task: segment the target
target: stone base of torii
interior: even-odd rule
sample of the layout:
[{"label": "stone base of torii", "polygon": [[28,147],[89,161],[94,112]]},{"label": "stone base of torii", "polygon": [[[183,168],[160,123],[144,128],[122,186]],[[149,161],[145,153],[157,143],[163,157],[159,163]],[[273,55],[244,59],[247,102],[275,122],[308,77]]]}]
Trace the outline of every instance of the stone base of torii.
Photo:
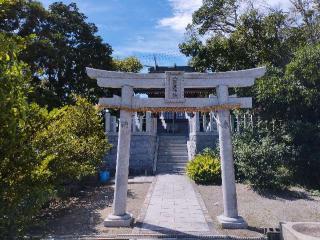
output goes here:
[{"label": "stone base of torii", "polygon": [[[120,108],[120,117],[115,185],[113,208],[113,212],[104,220],[104,226],[109,227],[128,227],[132,222],[132,215],[126,212],[128,177],[131,133],[131,124],[132,114],[139,109],[152,109],[152,107],[168,107],[193,108],[193,109],[215,105],[224,106],[230,104],[237,104],[243,108],[249,108],[252,104],[251,98],[240,98],[230,97],[228,91],[228,87],[240,87],[253,86],[255,78],[263,76],[265,72],[265,68],[258,68],[254,69],[221,73],[195,73],[185,74],[181,72],[168,72],[164,74],[143,74],[112,72],[88,68],[87,69],[88,76],[94,79],[98,79],[98,86],[103,87],[122,88],[121,97],[107,98],[100,99],[99,104],[109,107]],[[238,229],[247,227],[247,224],[243,218],[238,215],[235,177],[230,124],[230,109],[225,109],[221,108],[216,111],[217,115],[217,123],[219,135],[219,140],[222,180],[223,204],[224,210],[223,214],[217,217],[219,222],[223,228],[233,228]],[[195,88],[209,88],[216,87],[218,97],[205,99],[200,98],[184,99],[184,87]],[[134,97],[133,88],[166,88],[166,99],[139,99]]]}]

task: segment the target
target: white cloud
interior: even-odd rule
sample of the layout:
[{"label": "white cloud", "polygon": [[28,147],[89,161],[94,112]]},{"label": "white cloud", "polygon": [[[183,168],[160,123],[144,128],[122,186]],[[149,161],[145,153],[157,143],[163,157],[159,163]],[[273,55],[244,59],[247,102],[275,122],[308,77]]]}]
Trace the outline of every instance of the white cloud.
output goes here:
[{"label": "white cloud", "polygon": [[139,52],[148,53],[174,53],[172,52],[178,53],[178,45],[183,39],[183,35],[179,33],[175,32],[171,30],[164,30],[156,29],[156,30],[145,33],[143,35],[139,35],[134,38],[128,40],[128,44],[125,46],[121,46],[121,48],[115,48],[114,55],[128,55]]},{"label": "white cloud", "polygon": [[[185,32],[185,29],[188,24],[192,22],[192,16],[193,12],[200,8],[202,4],[202,0],[168,0],[171,6],[173,15],[171,17],[163,18],[158,21],[158,27],[167,27],[177,32],[181,33]],[[281,8],[287,11],[291,5],[290,0],[257,0],[252,3],[257,7],[262,8],[267,8],[271,7],[276,8]]]},{"label": "white cloud", "polygon": [[281,9],[288,10],[289,8],[290,6],[291,8],[292,3],[291,5],[290,0],[280,0],[282,1],[276,0],[266,0],[266,3],[271,6],[273,7],[277,7]]},{"label": "white cloud", "polygon": [[175,31],[182,33],[184,32],[187,25],[192,22],[192,13],[198,9],[202,4],[202,0],[168,0],[172,8],[173,16],[161,19],[158,22],[158,27],[167,27],[172,29]]}]

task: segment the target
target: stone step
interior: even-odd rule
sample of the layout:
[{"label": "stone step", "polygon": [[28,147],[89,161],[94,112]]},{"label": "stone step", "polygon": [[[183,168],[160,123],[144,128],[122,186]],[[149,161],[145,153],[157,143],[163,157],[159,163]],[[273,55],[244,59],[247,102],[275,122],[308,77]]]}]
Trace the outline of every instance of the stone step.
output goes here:
[{"label": "stone step", "polygon": [[163,143],[165,142],[166,143],[176,143],[185,144],[188,142],[185,140],[169,140],[163,139],[158,142]]},{"label": "stone step", "polygon": [[159,146],[158,149],[165,150],[167,149],[172,150],[187,150],[187,147],[183,145],[181,146],[174,146],[170,145],[166,146],[162,145],[163,146]]},{"label": "stone step", "polygon": [[158,155],[188,155],[188,153],[187,149],[158,149]]},{"label": "stone step", "polygon": [[186,163],[166,163],[168,162],[164,163],[158,162],[157,164],[157,168],[160,167],[173,167],[184,168],[186,167]]},{"label": "stone step", "polygon": [[180,156],[185,157],[183,156],[188,156],[188,155],[187,151],[158,151],[158,156],[168,156],[166,157],[175,156]]},{"label": "stone step", "polygon": [[181,136],[183,137],[177,136],[160,136],[160,138],[158,139],[163,140],[185,140],[186,142],[187,138],[188,137]]},{"label": "stone step", "polygon": [[187,144],[179,144],[165,143],[161,143],[157,146],[162,147],[187,147]]},{"label": "stone step", "polygon": [[162,152],[187,152],[187,147],[159,147],[158,149],[160,154],[161,151]]},{"label": "stone step", "polygon": [[179,161],[188,161],[188,156],[180,157],[182,156],[175,156],[171,157],[163,156],[158,156],[158,161],[162,160],[170,162]]},{"label": "stone step", "polygon": [[159,144],[159,148],[185,148],[186,150],[187,146],[186,144],[169,144],[165,143],[167,144]]},{"label": "stone step", "polygon": [[177,169],[173,169],[169,170],[165,169],[164,170],[160,169],[161,170],[157,170],[156,173],[157,174],[161,174],[159,175],[164,174],[170,174],[181,175],[185,175],[185,170]]},{"label": "stone step", "polygon": [[184,166],[184,168],[187,164],[187,162],[181,162],[177,161],[175,162],[157,162],[157,167],[162,166],[160,165],[167,164],[173,166],[177,166],[182,167],[178,165],[180,165],[180,164]]},{"label": "stone step", "polygon": [[171,169],[167,168],[160,168],[155,171],[159,174],[160,173],[185,173],[185,169],[179,168],[169,168]]},{"label": "stone step", "polygon": [[158,155],[169,155],[173,154],[184,155],[188,155],[188,153],[187,149],[158,149]]},{"label": "stone step", "polygon": [[170,158],[174,159],[179,158],[188,158],[188,155],[186,154],[158,154],[158,158],[166,158],[170,159]]},{"label": "stone step", "polygon": [[185,146],[177,147],[178,146],[174,147],[166,147],[162,146],[158,148],[159,150],[164,151],[187,151],[187,148]]},{"label": "stone step", "polygon": [[179,164],[181,165],[175,164],[160,164],[158,165],[157,166],[157,172],[160,173],[177,172],[184,173],[185,171],[185,164]]},{"label": "stone step", "polygon": [[159,139],[164,139],[169,140],[167,139],[172,140],[177,140],[175,139],[181,140],[181,139],[185,140],[188,138],[185,136],[160,136]]},{"label": "stone step", "polygon": [[160,139],[159,143],[160,142],[165,142],[180,143],[187,143],[187,140],[185,139]]},{"label": "stone step", "polygon": [[188,160],[178,159],[173,161],[173,160],[168,161],[167,159],[158,159],[157,162],[159,164],[163,163],[174,164],[187,164],[188,162]]},{"label": "stone step", "polygon": [[166,159],[171,160],[188,159],[188,155],[176,155],[173,154],[169,155],[158,155],[158,159]]},{"label": "stone step", "polygon": [[182,160],[186,160],[186,161],[188,160],[188,156],[158,156],[157,160],[158,159],[159,160],[161,159],[169,161]]},{"label": "stone step", "polygon": [[167,159],[158,159],[157,162],[160,163],[173,163],[171,164],[178,163],[183,163],[187,164],[188,162],[188,160],[186,159],[169,160]]},{"label": "stone step", "polygon": [[185,167],[188,161],[187,140],[186,136],[161,136],[160,139],[158,149],[157,172],[160,173],[185,173]]}]

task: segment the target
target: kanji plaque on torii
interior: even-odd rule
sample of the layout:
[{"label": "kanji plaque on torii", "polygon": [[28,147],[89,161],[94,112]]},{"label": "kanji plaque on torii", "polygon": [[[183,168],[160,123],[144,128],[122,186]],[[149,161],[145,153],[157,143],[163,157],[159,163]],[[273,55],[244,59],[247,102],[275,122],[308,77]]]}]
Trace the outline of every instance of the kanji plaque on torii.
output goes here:
[{"label": "kanji plaque on torii", "polygon": [[165,102],[170,102],[174,103],[181,102],[185,102],[184,95],[184,85],[183,72],[173,72],[169,71],[171,72],[166,72],[165,85]]},{"label": "kanji plaque on torii", "polygon": [[[223,228],[242,228],[247,227],[246,222],[238,215],[234,169],[231,135],[229,118],[231,109],[240,108],[252,108],[252,101],[251,97],[241,97],[241,98],[229,96],[228,88],[239,87],[248,87],[253,85],[256,78],[263,76],[265,72],[265,67],[257,68],[237,71],[206,73],[192,73],[176,72],[172,71],[164,73],[126,73],[109,71],[87,68],[87,73],[90,78],[97,79],[98,86],[108,88],[121,88],[121,97],[117,96],[113,96],[113,98],[101,98],[98,103],[104,107],[111,108],[120,109],[120,117],[117,158],[115,190],[113,208],[113,212],[104,222],[105,226],[128,226],[132,220],[132,216],[126,212],[127,187],[131,134],[131,117],[133,112],[161,112],[165,111],[180,112],[216,112],[219,137],[222,179],[223,201],[224,211],[222,215],[217,217]],[[185,98],[184,93],[184,88],[216,88],[217,95],[209,98]],[[134,89],[161,89],[165,89],[165,98],[140,98],[134,96]]]}]

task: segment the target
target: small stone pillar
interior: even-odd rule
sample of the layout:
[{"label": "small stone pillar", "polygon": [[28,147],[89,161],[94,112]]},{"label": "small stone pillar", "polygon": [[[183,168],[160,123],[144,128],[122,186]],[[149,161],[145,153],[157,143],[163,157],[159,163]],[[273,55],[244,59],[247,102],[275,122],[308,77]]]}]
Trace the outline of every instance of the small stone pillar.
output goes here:
[{"label": "small stone pillar", "polygon": [[202,115],[203,121],[203,132],[207,132],[207,120],[206,113],[203,113],[203,117]]},{"label": "small stone pillar", "polygon": [[[230,110],[218,110],[217,113],[219,137],[220,155],[221,163],[222,186],[224,213],[217,217],[219,221],[223,228],[232,228],[237,229],[242,228],[246,228],[247,224],[242,217],[238,216],[237,203],[236,189],[234,167],[233,154],[231,137],[230,124]],[[218,86],[217,89],[218,100],[219,104],[228,104],[228,86]]]},{"label": "small stone pillar", "polygon": [[230,128],[232,134],[234,131],[234,120],[233,115],[230,114]]},{"label": "small stone pillar", "polygon": [[117,120],[116,116],[111,116],[111,132],[115,133],[117,128]]},{"label": "small stone pillar", "polygon": [[146,112],[146,132],[150,133],[152,132],[153,122],[151,115],[151,112]]},{"label": "small stone pillar", "polygon": [[193,133],[196,133],[200,131],[200,125],[199,116],[199,112],[194,112],[193,121]]},{"label": "small stone pillar", "polygon": [[142,132],[143,130],[143,116],[139,116],[138,120],[139,118],[139,127],[138,125],[139,132]]},{"label": "small stone pillar", "polygon": [[156,135],[157,135],[157,118],[153,117],[155,118],[152,118],[153,122],[153,134]]},{"label": "small stone pillar", "polygon": [[236,116],[237,127],[236,125],[237,129],[237,133],[240,133],[240,117],[238,113]]},{"label": "small stone pillar", "polygon": [[[117,161],[115,179],[115,186],[113,206],[113,213],[108,216],[104,221],[104,226],[109,227],[126,227],[130,225],[132,221],[132,215],[126,212],[127,194],[129,163],[130,149],[131,133],[132,113],[125,110],[120,110],[119,134],[118,135]],[[127,107],[131,107],[133,94],[133,88],[126,85],[122,87],[122,92],[121,105]]]},{"label": "small stone pillar", "polygon": [[216,122],[214,118],[214,113],[212,112],[209,113],[210,119],[210,131],[212,132],[216,132]]},{"label": "small stone pillar", "polygon": [[188,121],[189,131],[189,135],[193,133],[193,118],[189,116],[191,115],[187,114],[189,113],[185,113],[185,116]]},{"label": "small stone pillar", "polygon": [[243,115],[244,119],[244,129],[248,128],[247,127],[247,114],[246,113]]},{"label": "small stone pillar", "polygon": [[106,133],[110,132],[111,122],[111,118],[109,117],[111,117],[110,113],[106,108],[104,116],[105,122],[105,131]]},{"label": "small stone pillar", "polygon": [[[216,127],[216,122],[214,117],[214,113],[212,110],[209,114],[210,120],[210,131],[212,132],[216,132],[217,128]],[[210,93],[209,98],[213,98],[215,97],[212,93],[211,95]]]},{"label": "small stone pillar", "polygon": [[135,133],[136,131],[136,119],[134,115],[132,118],[132,132]]}]

